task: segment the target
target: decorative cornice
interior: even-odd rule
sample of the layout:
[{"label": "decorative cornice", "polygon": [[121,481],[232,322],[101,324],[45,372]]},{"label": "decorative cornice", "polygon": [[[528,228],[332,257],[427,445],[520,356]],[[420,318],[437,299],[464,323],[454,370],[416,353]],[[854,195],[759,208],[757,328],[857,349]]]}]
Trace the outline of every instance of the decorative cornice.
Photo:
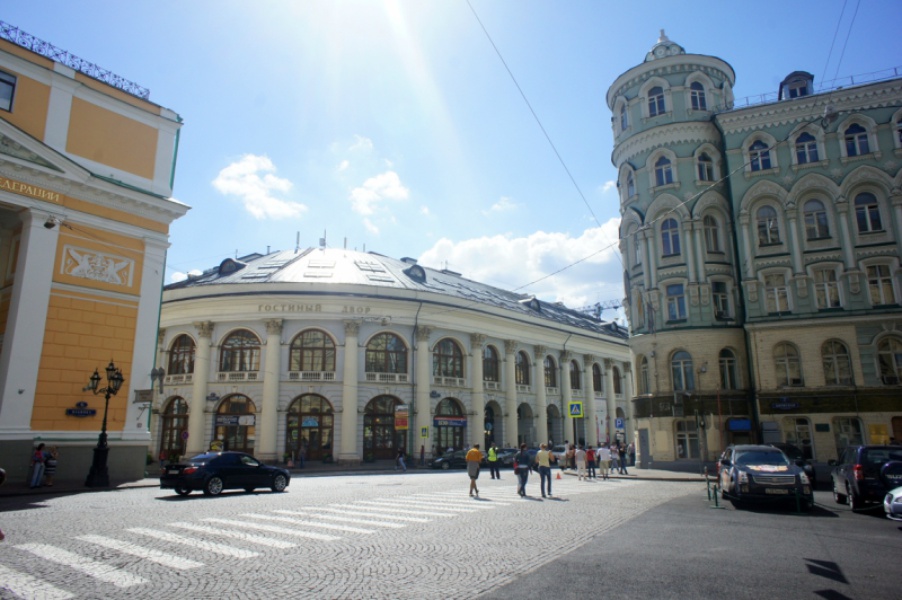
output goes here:
[{"label": "decorative cornice", "polygon": [[[612,162],[619,169],[623,164],[644,153],[649,153],[658,148],[666,147],[672,149],[673,145],[684,143],[692,143],[696,144],[709,143],[719,148],[720,142],[720,136],[715,126],[707,121],[687,121],[655,126],[638,133],[617,144],[612,153]],[[635,165],[641,169],[644,164],[644,160],[642,165]]]},{"label": "decorative cornice", "polygon": [[199,337],[204,338],[211,339],[214,327],[214,323],[211,321],[204,321],[202,322],[197,322],[193,323]]}]

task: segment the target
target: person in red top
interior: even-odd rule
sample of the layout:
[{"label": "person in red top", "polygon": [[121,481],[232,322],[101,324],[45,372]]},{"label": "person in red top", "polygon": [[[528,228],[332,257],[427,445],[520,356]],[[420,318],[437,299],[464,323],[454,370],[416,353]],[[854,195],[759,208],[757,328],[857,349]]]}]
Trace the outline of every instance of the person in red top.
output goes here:
[{"label": "person in red top", "polygon": [[586,451],[587,469],[587,478],[596,478],[596,458],[595,451],[591,445],[589,445]]},{"label": "person in red top", "polygon": [[470,487],[469,494],[471,497],[475,494],[478,498],[478,489],[476,486],[476,481],[479,475],[480,465],[482,459],[482,455],[479,449],[479,444],[474,444],[472,448],[467,452],[466,457],[467,470],[470,478]]}]

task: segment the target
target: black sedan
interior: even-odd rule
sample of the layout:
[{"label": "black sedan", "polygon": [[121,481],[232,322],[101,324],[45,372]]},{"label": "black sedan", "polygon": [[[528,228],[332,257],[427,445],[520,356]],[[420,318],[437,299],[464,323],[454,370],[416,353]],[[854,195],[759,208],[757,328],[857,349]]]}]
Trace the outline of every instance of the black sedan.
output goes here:
[{"label": "black sedan", "polygon": [[193,457],[181,463],[167,465],[161,472],[160,483],[161,489],[174,489],[177,494],[184,495],[200,490],[206,495],[219,495],[224,489],[243,489],[247,492],[252,492],[257,488],[266,487],[275,492],[284,492],[290,481],[290,473],[285,469],[264,464],[250,455],[242,452],[207,452]]},{"label": "black sedan", "polygon": [[[430,464],[431,468],[447,470],[450,469],[467,469],[467,464],[466,457],[468,450],[459,450],[457,451],[447,452],[441,456],[433,459]],[[480,462],[480,466],[487,466],[487,462],[485,453],[480,451],[482,458]]]},{"label": "black sedan", "polygon": [[730,500],[737,504],[747,501],[774,501],[779,500],[799,502],[807,511],[813,508],[814,500],[810,481],[803,469],[794,463],[780,450],[771,446],[761,445],[734,445],[728,447],[717,465],[722,497]]},{"label": "black sedan", "polygon": [[790,460],[803,469],[811,482],[812,488],[817,489],[816,471],[811,460],[807,459],[801,449],[794,445],[787,443],[771,443],[770,445],[779,449],[784,452]]}]

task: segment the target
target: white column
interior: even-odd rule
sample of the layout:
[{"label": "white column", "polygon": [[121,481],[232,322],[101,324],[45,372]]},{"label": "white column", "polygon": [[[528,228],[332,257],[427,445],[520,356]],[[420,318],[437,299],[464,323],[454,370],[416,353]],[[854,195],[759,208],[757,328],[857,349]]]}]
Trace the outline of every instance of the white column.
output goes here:
[{"label": "white column", "polygon": [[692,237],[693,247],[695,248],[698,265],[697,278],[700,283],[705,283],[707,279],[706,274],[706,255],[703,241],[704,237],[704,223],[700,220],[696,220],[691,223],[690,234]]},{"label": "white column", "polygon": [[583,387],[586,398],[584,416],[586,443],[593,446],[597,446],[597,437],[595,424],[596,416],[595,398],[592,371],[592,366],[595,361],[595,355],[587,354],[582,358],[584,359],[583,374]]},{"label": "white column", "polygon": [[[0,361],[0,432],[6,437],[31,438],[31,422],[38,372],[41,365],[41,358],[59,231],[59,226],[49,230],[43,226],[46,218],[28,211],[21,213],[23,224],[11,293]],[[83,380],[88,383],[89,371]]]},{"label": "white column", "polygon": [[570,413],[570,403],[572,399],[570,372],[571,353],[568,351],[562,351],[560,355],[560,369],[561,367],[560,380],[561,392],[564,412],[563,419],[563,438],[575,444],[574,433],[574,420]]},{"label": "white column", "polygon": [[797,217],[795,210],[786,212],[787,222],[787,227],[789,232],[790,253],[793,270],[793,274],[804,274],[804,269],[802,255],[802,249],[799,240]]},{"label": "white column", "polygon": [[471,444],[479,444],[482,448],[485,444],[484,425],[485,405],[483,379],[483,345],[486,339],[485,334],[470,334],[471,347],[470,352],[470,367],[472,402],[472,414],[468,418],[467,424],[470,431]]},{"label": "white column", "polygon": [[255,452],[262,461],[275,461],[279,454],[277,450],[278,410],[280,379],[281,336],[283,323],[282,319],[270,319],[265,321],[267,336],[264,361],[263,399],[258,427],[256,429],[258,437],[255,443]]},{"label": "white column", "polygon": [[627,442],[632,441],[638,446],[635,436],[636,426],[634,412],[634,401],[633,403],[634,394],[633,379],[631,371],[631,362],[626,362],[622,364],[624,373],[623,378],[623,388],[626,405],[626,412],[628,419],[627,432]]},{"label": "white column", "polygon": [[640,245],[641,258],[644,266],[643,271],[643,282],[646,289],[652,289],[652,271],[649,235],[649,229],[644,228],[637,231],[637,241]]},{"label": "white column", "polygon": [[429,436],[425,439],[420,438],[422,443],[428,448],[433,448],[435,436],[432,425],[432,415],[430,403],[431,377],[431,366],[429,342],[433,327],[418,326],[416,330],[416,371],[415,375],[416,391],[416,423],[418,431],[428,427]]},{"label": "white column", "polygon": [[614,362],[612,359],[604,358],[605,376],[605,383],[607,403],[607,409],[606,430],[605,434],[608,438],[608,441],[613,441],[615,438],[615,431],[614,426],[617,413],[616,410],[616,400],[614,390],[614,375],[613,370]]},{"label": "white column", "polygon": [[682,248],[685,252],[685,259],[687,267],[688,280],[690,284],[697,282],[695,252],[694,245],[692,241],[693,225],[693,221],[685,221],[681,223],[681,230],[683,234],[685,242],[683,243]]},{"label": "white column", "polygon": [[547,351],[545,347],[541,345],[534,346],[535,359],[534,366],[536,394],[537,427],[536,427],[538,443],[546,443],[549,439],[547,412],[547,394],[545,381],[544,364],[545,356]]},{"label": "white column", "polygon": [[343,356],[344,360],[342,387],[342,405],[340,414],[341,424],[341,432],[340,449],[338,458],[339,462],[358,461],[362,458],[357,449],[358,433],[358,391],[359,323],[354,321],[344,321],[345,332]]},{"label": "white column", "polygon": [[189,437],[187,441],[186,450],[188,456],[193,456],[201,453],[207,449],[208,441],[204,439],[205,421],[207,417],[205,413],[206,399],[210,374],[212,333],[215,325],[210,321],[194,323],[198,336],[195,353],[192,394],[189,406],[188,431]]},{"label": "white column", "polygon": [[504,443],[507,447],[519,447],[518,436],[517,401],[516,376],[516,356],[517,342],[512,340],[505,340],[504,344],[505,350],[505,394]]},{"label": "white column", "polygon": [[838,214],[837,219],[839,223],[840,237],[840,244],[843,250],[844,265],[845,271],[854,270],[858,270],[854,252],[855,244],[852,238],[849,225],[849,203],[841,198],[837,198],[836,205]]},{"label": "white column", "polygon": [[744,279],[754,279],[754,256],[751,249],[751,243],[753,233],[750,229],[750,216],[746,211],[740,214],[740,223],[739,232],[741,239],[744,255],[738,259],[744,264]]}]

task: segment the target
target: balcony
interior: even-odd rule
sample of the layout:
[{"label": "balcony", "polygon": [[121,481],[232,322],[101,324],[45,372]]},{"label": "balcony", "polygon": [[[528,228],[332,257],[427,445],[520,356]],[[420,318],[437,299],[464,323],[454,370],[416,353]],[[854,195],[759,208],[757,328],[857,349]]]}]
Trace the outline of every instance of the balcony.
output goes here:
[{"label": "balcony", "polygon": [[367,382],[388,383],[408,383],[409,379],[407,373],[389,373],[367,372],[365,376]]},{"label": "balcony", "polygon": [[575,389],[571,388],[571,397],[576,398],[581,398],[585,395],[582,389]]},{"label": "balcony", "polygon": [[500,390],[500,382],[494,381],[484,380],[483,385],[485,390],[489,390],[496,391]]},{"label": "balcony", "polygon": [[248,382],[257,381],[259,373],[256,371],[251,372],[219,372],[217,375],[217,381],[222,382],[240,382],[244,381]]},{"label": "balcony", "polygon": [[433,376],[433,385],[445,386],[450,387],[466,387],[466,380],[463,378],[450,377],[438,376]]},{"label": "balcony", "polygon": [[184,374],[166,375],[163,382],[167,385],[180,385],[191,384],[193,381],[193,373],[187,373],[189,374]]},{"label": "balcony", "polygon": [[516,389],[518,393],[531,393],[531,386],[527,384],[516,384]]},{"label": "balcony", "polygon": [[559,395],[559,388],[557,387],[546,387],[546,395],[549,396],[555,396]]},{"label": "balcony", "polygon": [[300,371],[290,371],[288,374],[289,381],[314,382],[330,382],[335,381],[335,372],[322,372]]}]

